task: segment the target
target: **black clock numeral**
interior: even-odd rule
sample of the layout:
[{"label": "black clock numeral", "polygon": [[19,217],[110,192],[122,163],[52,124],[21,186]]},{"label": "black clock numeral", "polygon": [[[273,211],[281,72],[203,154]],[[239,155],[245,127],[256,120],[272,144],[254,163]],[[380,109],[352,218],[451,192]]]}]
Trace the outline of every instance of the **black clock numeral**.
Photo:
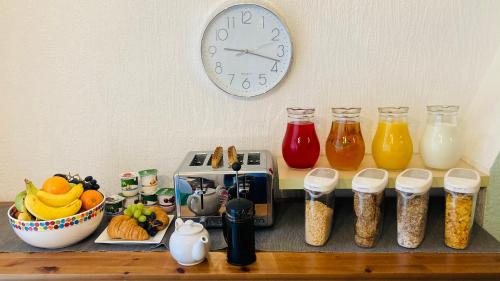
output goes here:
[{"label": "black clock numeral", "polygon": [[208,47],[208,51],[212,58],[215,54],[216,54],[217,50],[216,46],[212,46],[214,45]]},{"label": "black clock numeral", "polygon": [[227,21],[227,28],[230,29],[232,25],[233,30],[235,27],[235,17],[233,16],[234,17],[229,18],[231,17],[226,17]]},{"label": "black clock numeral", "polygon": [[272,72],[277,72],[278,70],[278,68],[277,63],[279,62],[275,62],[272,68],[271,69]]},{"label": "black clock numeral", "polygon": [[221,28],[216,31],[216,41],[224,41],[228,38],[229,34],[228,30],[224,28]]},{"label": "black clock numeral", "polygon": [[266,74],[262,73],[260,74],[259,75],[259,83],[260,85],[264,85],[268,83],[267,82]]},{"label": "black clock numeral", "polygon": [[251,85],[249,80],[247,79],[249,78],[245,78],[242,83],[242,88],[245,89],[249,89]]},{"label": "black clock numeral", "polygon": [[278,57],[283,57],[285,53],[284,50],[284,45],[279,45],[278,48],[279,50],[277,54]]},{"label": "black clock numeral", "polygon": [[229,74],[227,75],[231,76],[230,85],[232,85],[235,75],[234,72],[233,74]]},{"label": "black clock numeral", "polygon": [[275,41],[279,41],[278,36],[279,38],[280,32],[281,31],[277,28],[273,28],[271,33],[274,35],[275,33],[276,35],[270,40]]},{"label": "black clock numeral", "polygon": [[242,13],[242,24],[251,24],[252,13],[249,11],[244,11],[240,12]]},{"label": "black clock numeral", "polygon": [[264,30],[265,26],[265,16],[262,16],[262,27]]},{"label": "black clock numeral", "polygon": [[215,67],[215,71],[217,74],[221,74],[223,72],[222,63],[220,62],[216,62]]}]

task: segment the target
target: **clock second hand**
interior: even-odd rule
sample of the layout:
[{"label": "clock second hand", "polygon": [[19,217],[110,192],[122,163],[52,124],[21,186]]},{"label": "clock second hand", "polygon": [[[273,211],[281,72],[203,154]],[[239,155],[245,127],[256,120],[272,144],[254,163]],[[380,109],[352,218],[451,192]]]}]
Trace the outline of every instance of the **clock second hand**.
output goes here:
[{"label": "clock second hand", "polygon": [[[255,48],[248,50],[253,52],[259,50],[270,45],[275,44],[275,42],[270,42],[263,44]],[[236,56],[240,56],[245,54],[243,53],[238,53],[240,54],[236,54]]]},{"label": "clock second hand", "polygon": [[238,49],[228,48],[224,48],[224,50],[230,51],[234,51],[245,54],[249,54],[257,56],[271,60],[275,61],[276,62],[280,62],[280,60],[267,56],[252,52],[247,49]]}]

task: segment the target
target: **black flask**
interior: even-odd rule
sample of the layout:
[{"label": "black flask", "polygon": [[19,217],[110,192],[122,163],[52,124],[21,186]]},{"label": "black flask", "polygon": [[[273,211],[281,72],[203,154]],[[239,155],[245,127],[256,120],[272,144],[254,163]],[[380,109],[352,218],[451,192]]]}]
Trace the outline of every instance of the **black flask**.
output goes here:
[{"label": "black flask", "polygon": [[[244,198],[236,198],[227,202],[226,207],[226,211],[222,215],[222,226],[223,232],[227,245],[227,260],[229,264],[241,266],[248,265],[256,261],[255,248],[254,213],[254,205],[252,201]],[[235,163],[232,168],[237,172],[241,167],[239,163]],[[239,186],[237,182],[235,186]]]}]

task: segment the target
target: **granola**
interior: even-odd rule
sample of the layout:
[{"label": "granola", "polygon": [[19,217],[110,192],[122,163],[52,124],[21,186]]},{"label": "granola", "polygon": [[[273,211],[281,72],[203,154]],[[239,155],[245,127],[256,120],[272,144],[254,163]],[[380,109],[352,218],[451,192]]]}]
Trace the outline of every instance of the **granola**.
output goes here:
[{"label": "granola", "polygon": [[429,193],[427,192],[423,194],[411,194],[399,191],[398,190],[397,197],[397,241],[400,246],[408,248],[417,248],[424,239],[427,219],[427,211],[428,207]]},{"label": "granola", "polygon": [[382,219],[382,212],[381,208],[383,201],[384,192],[374,193],[366,193],[354,192],[354,208],[356,216],[355,227],[355,243],[361,247],[373,247],[375,244],[380,231]]}]

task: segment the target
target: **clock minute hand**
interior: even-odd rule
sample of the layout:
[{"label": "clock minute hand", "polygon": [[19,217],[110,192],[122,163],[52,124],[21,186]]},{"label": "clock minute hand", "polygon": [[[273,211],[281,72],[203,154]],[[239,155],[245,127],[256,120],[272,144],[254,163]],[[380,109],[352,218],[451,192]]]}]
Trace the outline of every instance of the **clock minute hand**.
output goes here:
[{"label": "clock minute hand", "polygon": [[281,62],[279,61],[281,60],[277,59],[267,56],[260,54],[247,50],[246,51],[245,49],[246,53],[250,54],[264,58],[275,61],[276,62]]},{"label": "clock minute hand", "polygon": [[[255,48],[248,50],[253,52],[259,50],[270,45],[272,45],[276,43],[274,42],[270,42],[263,44]],[[236,56],[240,56],[245,54],[243,53],[238,53],[240,54],[236,54]]]}]

